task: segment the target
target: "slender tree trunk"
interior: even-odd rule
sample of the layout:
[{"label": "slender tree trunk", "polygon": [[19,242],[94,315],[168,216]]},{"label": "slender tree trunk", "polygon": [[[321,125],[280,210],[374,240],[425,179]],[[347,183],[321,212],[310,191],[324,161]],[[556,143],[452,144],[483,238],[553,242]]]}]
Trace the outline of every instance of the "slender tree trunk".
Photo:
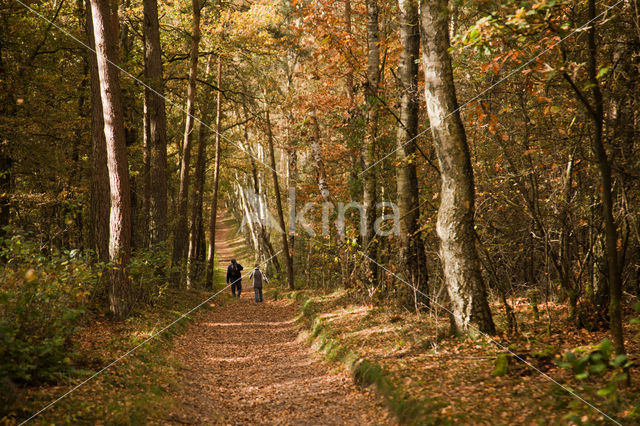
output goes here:
[{"label": "slender tree trunk", "polygon": [[198,249],[199,233],[202,232],[203,224],[202,209],[203,211],[203,193],[205,177],[205,165],[206,153],[205,148],[207,136],[206,126],[201,123],[200,126],[198,148],[194,173],[194,184],[192,190],[192,201],[190,217],[189,242],[188,249],[186,277],[185,275],[187,287],[190,288],[193,283],[197,281],[198,269],[197,253]]},{"label": "slender tree trunk", "polygon": [[[73,169],[69,175],[68,186],[72,192],[74,191],[73,187],[77,184],[77,175],[81,168],[79,164],[79,154],[80,148],[83,143],[83,131],[84,123],[86,120],[86,109],[85,105],[86,101],[86,88],[89,77],[89,68],[88,61],[85,60],[82,76],[82,80],[78,89],[78,116],[80,119],[80,123],[76,129],[72,148],[71,157],[73,164]],[[81,17],[80,19],[84,19],[85,12],[80,8],[79,13]]]},{"label": "slender tree trunk", "polygon": [[[316,169],[318,185],[319,190],[324,202],[335,208],[335,204],[328,183],[324,162],[322,157],[322,153],[320,129],[315,110],[313,110],[310,117],[312,128],[312,137],[311,150],[314,167]],[[337,232],[338,253],[340,258],[340,262],[341,278],[343,287],[349,287],[349,282],[347,278],[348,272],[348,259],[345,250],[345,236],[343,232]],[[331,228],[329,230],[332,241],[333,240]]]},{"label": "slender tree trunk", "polygon": [[0,141],[0,239],[6,235],[5,227],[9,225],[10,219],[10,195],[12,187],[11,183],[12,179],[12,167],[13,161],[9,152],[9,145],[8,140]]},{"label": "slender tree trunk", "polygon": [[278,180],[278,175],[276,171],[275,152],[274,154],[273,137],[269,113],[267,108],[266,113],[267,139],[269,148],[269,157],[272,176],[274,187],[279,224],[281,231],[283,250],[285,257],[287,272],[288,286],[292,291],[294,288],[294,280],[293,261],[292,254],[289,250],[289,246],[287,236],[287,232],[285,224],[282,204],[280,190]]},{"label": "slender tree trunk", "polygon": [[297,154],[295,144],[289,144],[291,145],[287,151],[288,171],[288,183],[289,201],[290,205],[289,208],[290,212],[289,233],[289,248],[293,254],[295,251],[295,225],[296,199],[295,195],[298,178],[297,159]]},{"label": "slender tree trunk", "polygon": [[216,125],[215,148],[215,159],[213,187],[211,205],[211,213],[209,227],[209,245],[207,253],[207,261],[205,283],[208,288],[213,288],[214,263],[215,257],[216,222],[219,192],[218,194],[219,184],[220,167],[221,155],[221,94],[222,62],[222,56],[218,54],[217,75],[217,82],[218,90],[216,102]]},{"label": "slender tree trunk", "polygon": [[173,284],[178,286],[183,275],[179,270],[186,255],[188,239],[188,204],[189,174],[192,136],[194,124],[194,112],[198,58],[199,52],[201,3],[199,0],[192,0],[193,15],[192,24],[192,35],[186,109],[185,128],[182,146],[182,156],[180,168],[180,179],[176,213],[177,217],[174,233],[174,242],[172,259],[174,270]]},{"label": "slender tree trunk", "polygon": [[[591,25],[587,33],[588,47],[587,71],[589,77],[594,105],[590,108],[593,150],[597,161],[600,174],[600,193],[605,229],[605,243],[610,295],[609,309],[611,333],[616,354],[625,354],[622,320],[621,304],[622,298],[622,284],[618,261],[619,259],[617,245],[618,238],[616,225],[613,213],[612,177],[611,168],[603,140],[603,125],[604,121],[603,98],[597,78],[597,50],[595,25]],[[595,0],[589,0],[588,7],[590,20],[596,19],[596,7]]]},{"label": "slender tree trunk", "polygon": [[[268,210],[266,207],[266,202],[261,190],[261,183],[251,145],[249,140],[248,127],[246,123],[243,128],[244,142],[244,147],[250,155],[250,159],[252,175],[252,180],[255,197],[259,208],[257,214],[260,214],[262,209]],[[257,224],[257,230],[261,247],[265,249],[267,253],[260,253],[260,257],[264,260],[267,259],[271,259],[269,262],[273,265],[277,273],[280,273],[281,269],[278,259],[275,255],[276,253],[271,243],[264,221],[260,221]],[[246,105],[243,105],[243,112],[245,120],[247,120],[248,116],[246,109]]]},{"label": "slender tree trunk", "polygon": [[167,235],[167,158],[166,118],[163,75],[157,4],[157,0],[143,0],[143,15],[145,75],[147,84],[152,88],[145,88],[145,117],[148,128],[148,145],[149,191],[147,195],[149,203],[149,225],[150,241],[152,245],[166,241]]},{"label": "slender tree trunk", "polygon": [[425,95],[428,114],[441,173],[441,203],[438,213],[437,230],[441,243],[441,256],[444,272],[444,277],[450,298],[453,315],[453,323],[458,330],[471,331],[469,326],[475,326],[482,332],[493,334],[495,329],[487,299],[485,284],[482,278],[476,245],[474,225],[474,191],[473,172],[464,128],[459,113],[449,52],[447,0],[421,0],[420,20],[423,50],[423,64],[425,76]]},{"label": "slender tree trunk", "polygon": [[[367,127],[362,152],[364,168],[363,179],[363,203],[365,219],[365,232],[363,236],[363,251],[367,256],[375,261],[377,256],[376,242],[374,232],[374,224],[376,217],[376,177],[374,164],[375,160],[375,150],[378,127],[378,113],[379,109],[378,90],[380,79],[380,62],[378,16],[378,7],[377,0],[366,0],[367,28],[367,46],[368,50],[367,69],[366,97],[367,105],[366,121]],[[373,281],[377,278],[377,264],[367,259],[366,263],[368,266],[366,280]]]},{"label": "slender tree trunk", "polygon": [[[401,245],[400,260],[412,289],[409,296],[404,302],[418,308],[418,302],[428,305],[428,299],[420,295],[421,292],[428,295],[428,277],[424,245],[418,222],[420,217],[418,184],[415,154],[415,139],[418,127],[418,65],[416,61],[419,56],[419,48],[420,42],[418,12],[418,0],[399,0],[400,16],[400,36],[403,49],[401,53],[398,74],[401,86],[400,117],[397,132],[397,147],[396,156],[398,165],[396,169],[397,185],[397,199],[400,218],[400,239]],[[403,285],[402,294],[407,294]]]},{"label": "slender tree trunk", "polygon": [[143,100],[143,162],[142,179],[143,183],[142,218],[142,223],[141,225],[144,233],[143,240],[143,247],[148,248],[150,247],[150,211],[151,173],[150,169],[151,147],[151,141],[149,119],[149,109],[147,96],[145,96]]},{"label": "slender tree trunk", "polygon": [[[209,106],[206,100],[201,108],[202,114],[202,122],[199,127],[198,151],[197,152],[194,182],[192,193],[192,202],[190,220],[189,242],[188,251],[186,277],[187,287],[191,286],[193,282],[197,280],[199,266],[197,257],[199,240],[203,229],[203,218],[202,214],[203,206],[203,192],[205,180],[206,152],[206,144],[208,135],[208,131],[206,123],[208,123],[208,112]],[[212,56],[209,55],[206,66],[205,77],[209,77]]]},{"label": "slender tree trunk", "polygon": [[[353,72],[353,68],[351,64],[352,59],[349,56],[351,49],[351,40],[349,40],[349,47],[347,55],[347,68],[345,77],[345,81],[347,90],[347,94],[350,102],[350,108],[353,107],[353,103],[355,95],[354,91]],[[351,16],[351,0],[344,0],[344,22],[345,32],[349,37],[352,35]]]},{"label": "slender tree trunk", "polygon": [[[245,190],[246,186],[246,180],[239,181],[237,173],[236,175],[236,192],[239,194],[241,209],[245,218],[253,218],[257,213],[255,210],[255,203],[250,202]],[[247,220],[246,225],[249,229],[249,239],[256,253],[256,261],[259,261],[260,255],[260,251],[262,247],[256,227],[256,222],[253,220]]]},{"label": "slender tree trunk", "polygon": [[[10,141],[14,139],[13,135],[5,133],[3,128],[3,135],[0,141],[0,248],[3,246],[2,241],[6,234],[5,228],[10,224],[10,214],[11,202],[10,195],[12,191],[12,171],[13,161],[10,150]],[[0,116],[5,117],[15,116],[16,112],[16,95],[11,82],[4,78],[0,78]],[[2,49],[0,49],[0,75],[6,75],[5,60]],[[0,256],[0,262],[4,262],[7,260],[5,256]],[[2,30],[0,30],[0,37],[4,36]]]},{"label": "slender tree trunk", "polygon": [[317,175],[318,188],[324,201],[333,205],[334,204],[328,183],[325,166],[322,157],[320,129],[316,115],[315,109],[310,116],[313,138],[312,136],[311,150],[313,162]]},{"label": "slender tree trunk", "polygon": [[[107,163],[107,151],[104,128],[104,122],[100,86],[100,79],[97,60],[95,53],[89,51],[88,58],[90,73],[92,115],[91,122],[92,151],[91,196],[91,224],[92,246],[96,252],[98,261],[106,263],[109,259],[109,227],[110,197],[109,174]],[[87,30],[90,46],[95,49],[91,6],[85,8],[87,24]]]},{"label": "slender tree trunk", "polygon": [[131,289],[127,273],[127,268],[130,256],[131,231],[130,214],[130,193],[124,125],[120,86],[118,78],[117,61],[115,49],[116,39],[110,19],[109,0],[91,0],[92,18],[100,84],[109,176],[111,206],[110,211],[109,255],[112,265],[110,269],[110,288],[109,295],[110,309],[116,319],[125,319],[131,311]]}]

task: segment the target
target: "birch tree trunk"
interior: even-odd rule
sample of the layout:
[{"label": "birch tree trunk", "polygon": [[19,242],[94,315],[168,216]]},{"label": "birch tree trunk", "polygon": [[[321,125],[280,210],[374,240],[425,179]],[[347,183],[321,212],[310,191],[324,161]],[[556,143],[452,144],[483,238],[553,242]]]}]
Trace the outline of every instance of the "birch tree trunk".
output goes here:
[{"label": "birch tree trunk", "polygon": [[[268,208],[265,197],[261,190],[261,178],[262,174],[259,175],[256,164],[252,148],[249,139],[248,126],[246,123],[243,127],[244,143],[244,147],[250,155],[250,160],[252,175],[252,180],[254,192],[259,209],[256,213],[259,215],[268,212]],[[259,256],[262,260],[271,259],[269,262],[273,265],[277,273],[280,273],[281,268],[277,258],[275,255],[276,253],[271,243],[267,228],[263,221],[259,221],[256,226],[259,237],[260,246],[266,253],[260,252]],[[245,121],[249,119],[246,109],[246,105],[243,105],[243,112]]]},{"label": "birch tree trunk", "polygon": [[252,207],[245,192],[244,186],[245,182],[237,182],[237,192],[240,196],[240,200],[243,213],[244,213],[244,217],[248,219],[246,223],[249,229],[250,238],[253,246],[258,255],[261,248],[260,241],[258,237],[258,233],[256,229],[255,223],[256,223],[253,219],[257,213]]},{"label": "birch tree trunk", "polygon": [[188,82],[185,127],[182,148],[182,157],[180,167],[180,179],[176,213],[177,217],[174,233],[174,243],[172,257],[172,264],[174,268],[173,285],[179,285],[183,274],[178,269],[182,269],[182,263],[186,255],[188,239],[188,200],[189,174],[192,136],[194,124],[194,110],[200,35],[200,24],[201,4],[200,0],[192,0],[193,15],[189,75]]},{"label": "birch tree trunk", "polygon": [[374,262],[377,257],[377,252],[374,231],[374,225],[376,213],[376,180],[374,164],[375,160],[375,149],[378,126],[378,88],[380,80],[380,62],[378,16],[378,7],[377,0],[366,0],[368,60],[367,58],[367,80],[365,93],[367,105],[366,120],[366,132],[362,152],[364,169],[363,178],[363,204],[365,219],[365,232],[362,239],[363,243],[363,252],[374,261],[367,259],[366,263],[368,267],[366,279],[374,282],[377,276],[377,266]]},{"label": "birch tree trunk", "polygon": [[143,17],[145,77],[147,83],[152,89],[145,88],[144,96],[146,109],[145,118],[148,128],[146,135],[148,139],[148,145],[149,193],[145,194],[149,203],[149,225],[150,241],[152,245],[166,241],[167,235],[167,162],[166,117],[164,94],[164,87],[157,4],[157,0],[143,0]]},{"label": "birch tree trunk", "polygon": [[274,187],[276,201],[276,205],[281,233],[283,249],[287,270],[287,274],[288,286],[290,290],[294,290],[294,277],[292,253],[289,250],[289,246],[287,236],[287,230],[284,219],[280,190],[278,180],[278,175],[276,171],[276,166],[272,132],[270,118],[268,108],[266,112],[267,137],[269,149],[269,157],[272,176]]},{"label": "birch tree trunk", "polygon": [[473,172],[464,128],[458,110],[458,105],[453,78],[451,59],[449,55],[448,14],[446,0],[421,0],[420,20],[423,51],[422,59],[425,76],[425,98],[435,147],[441,172],[441,203],[438,211],[437,232],[441,242],[441,256],[445,281],[451,302],[454,326],[461,331],[473,331],[472,325],[483,332],[493,334],[495,329],[487,299],[485,284],[482,278],[479,259],[475,243],[474,216],[474,191]]},{"label": "birch tree trunk", "polygon": [[109,271],[110,279],[109,299],[111,311],[116,319],[122,320],[128,316],[131,310],[131,289],[127,273],[127,267],[129,262],[131,237],[130,194],[124,124],[118,70],[115,66],[117,42],[110,19],[110,8],[108,0],[91,0],[92,18],[100,85],[109,176],[111,207],[110,205],[110,223],[109,254],[112,265]]},{"label": "birch tree trunk", "polygon": [[[400,239],[401,243],[400,262],[411,286],[410,297],[403,301],[408,305],[413,305],[415,309],[419,310],[419,302],[428,305],[429,301],[426,297],[420,296],[420,292],[428,295],[428,277],[424,245],[418,222],[420,217],[418,184],[415,154],[416,149],[415,142],[418,126],[418,65],[416,61],[419,56],[420,39],[418,21],[418,0],[399,0],[400,20],[400,36],[403,49],[400,56],[398,74],[401,86],[400,115],[397,131],[397,147],[396,156],[398,165],[396,169],[397,185],[397,200],[400,217]],[[400,294],[408,295],[404,283]]]},{"label": "birch tree trunk", "polygon": [[[317,174],[318,188],[324,201],[335,208],[335,204],[328,183],[324,162],[322,156],[322,147],[320,129],[315,110],[313,110],[310,117],[312,128],[312,137],[311,150],[313,162]],[[337,232],[338,253],[340,258],[340,263],[341,279],[343,287],[348,287],[349,283],[347,278],[348,272],[348,258],[345,250],[345,235],[341,232]],[[331,239],[333,240],[331,229],[329,229]]]}]

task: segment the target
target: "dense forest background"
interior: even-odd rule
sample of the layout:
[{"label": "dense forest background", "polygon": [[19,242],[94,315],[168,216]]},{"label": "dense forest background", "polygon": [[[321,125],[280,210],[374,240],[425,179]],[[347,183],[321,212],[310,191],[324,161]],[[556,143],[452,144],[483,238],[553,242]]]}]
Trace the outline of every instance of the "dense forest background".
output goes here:
[{"label": "dense forest background", "polygon": [[[223,210],[234,216],[256,260],[291,289],[345,290],[357,301],[423,313],[436,306],[450,311],[453,331],[518,336],[531,315],[550,333],[566,330],[608,331],[616,355],[625,355],[640,290],[640,79],[640,6],[636,0],[446,1],[379,0],[135,1],[7,0],[0,4],[0,324],[0,377],[23,386],[58,380],[69,364],[67,349],[76,329],[102,312],[122,321],[157,303],[172,291],[214,287],[216,214]],[[392,232],[393,219],[382,220],[383,233],[373,233],[377,217],[396,214],[399,232]],[[303,210],[309,227],[297,224],[293,233],[291,210]],[[353,202],[346,211],[344,226],[334,226],[341,209]],[[615,365],[629,379],[626,356]]]}]

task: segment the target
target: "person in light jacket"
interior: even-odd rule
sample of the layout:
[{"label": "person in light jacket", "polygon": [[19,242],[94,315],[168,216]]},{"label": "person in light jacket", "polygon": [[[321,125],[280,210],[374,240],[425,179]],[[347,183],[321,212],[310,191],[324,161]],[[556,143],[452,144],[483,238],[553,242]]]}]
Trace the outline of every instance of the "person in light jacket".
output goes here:
[{"label": "person in light jacket", "polygon": [[249,274],[249,279],[253,279],[253,284],[255,295],[255,302],[263,302],[263,296],[262,292],[263,282],[269,283],[265,273],[259,269],[259,265],[256,263],[254,270]]}]

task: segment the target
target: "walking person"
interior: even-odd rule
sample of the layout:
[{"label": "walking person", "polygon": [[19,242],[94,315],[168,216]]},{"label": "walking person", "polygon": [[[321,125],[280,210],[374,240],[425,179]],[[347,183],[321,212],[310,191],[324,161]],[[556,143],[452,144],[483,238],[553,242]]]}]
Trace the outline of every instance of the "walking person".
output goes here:
[{"label": "walking person", "polygon": [[243,266],[241,264],[237,263],[235,259],[231,259],[231,263],[228,267],[227,270],[226,280],[227,284],[231,284],[231,289],[233,296],[237,296],[239,298],[241,294],[242,288],[241,277],[242,279],[241,271],[243,270]]},{"label": "walking person", "polygon": [[265,273],[259,269],[259,265],[257,263],[254,269],[249,275],[249,279],[253,279],[253,284],[255,295],[255,302],[263,302],[263,296],[262,291],[263,281],[267,283],[269,282],[267,278]]}]

